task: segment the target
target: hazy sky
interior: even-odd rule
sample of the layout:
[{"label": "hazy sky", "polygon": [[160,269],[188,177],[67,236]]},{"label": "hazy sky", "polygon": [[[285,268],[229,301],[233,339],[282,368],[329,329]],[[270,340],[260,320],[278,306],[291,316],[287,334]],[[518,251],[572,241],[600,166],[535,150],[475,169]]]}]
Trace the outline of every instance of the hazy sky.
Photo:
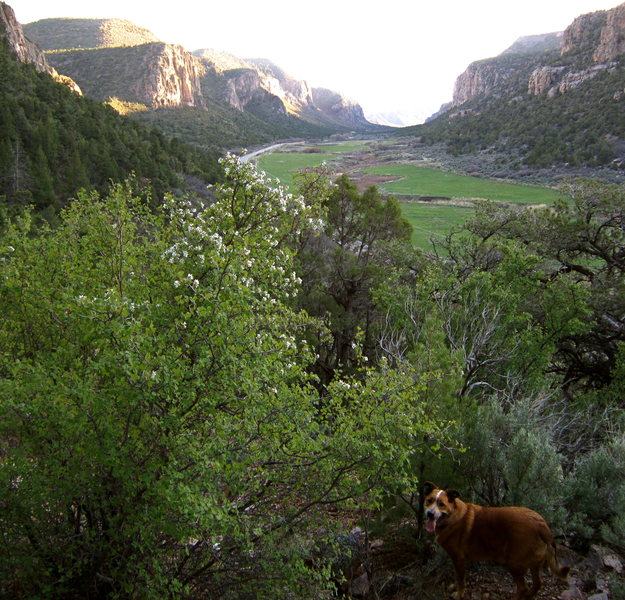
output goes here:
[{"label": "hazy sky", "polygon": [[297,78],[341,92],[360,103],[367,112],[399,110],[423,117],[430,115],[451,98],[455,79],[472,61],[497,55],[521,36],[564,30],[579,14],[615,7],[619,0],[426,0],[386,0],[368,5],[362,0],[225,0],[198,2],[194,0],[5,0],[15,11],[18,21],[23,24],[49,17],[104,18],[124,18],[150,30],[164,42],[181,44],[187,49],[212,48],[228,51],[240,57],[268,58]]}]

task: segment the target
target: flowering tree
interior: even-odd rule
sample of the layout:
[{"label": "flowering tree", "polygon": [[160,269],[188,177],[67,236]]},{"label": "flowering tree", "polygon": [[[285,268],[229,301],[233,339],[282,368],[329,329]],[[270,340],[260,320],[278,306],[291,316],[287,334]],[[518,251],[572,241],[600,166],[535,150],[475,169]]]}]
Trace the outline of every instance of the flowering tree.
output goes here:
[{"label": "flowering tree", "polygon": [[361,374],[358,381],[335,381],[321,403],[307,368],[314,358],[301,335],[311,317],[291,307],[300,282],[293,268],[293,244],[302,229],[320,226],[318,207],[269,184],[254,169],[231,156],[224,160],[227,182],[214,190],[214,202],[206,206],[169,196],[156,213],[125,184],[116,186],[106,199],[84,193],[64,212],[59,229],[32,234],[27,218],[11,226],[0,246],[0,293],[2,350],[0,357],[0,536],[7,551],[0,558],[0,593],[54,597],[259,597],[294,595],[322,598],[329,578],[329,564],[320,565],[317,547],[329,529],[321,526],[329,505],[376,499],[385,485],[409,483],[409,459],[417,439],[436,427],[421,413],[418,379],[388,370]]}]

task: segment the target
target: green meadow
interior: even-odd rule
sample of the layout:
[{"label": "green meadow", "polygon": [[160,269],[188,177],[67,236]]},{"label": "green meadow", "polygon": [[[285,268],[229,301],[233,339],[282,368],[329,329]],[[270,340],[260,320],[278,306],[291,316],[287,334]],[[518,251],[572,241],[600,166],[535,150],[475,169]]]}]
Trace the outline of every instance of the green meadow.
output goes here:
[{"label": "green meadow", "polygon": [[256,160],[259,169],[265,172],[270,176],[279,179],[282,185],[288,188],[292,185],[292,174],[299,169],[311,168],[319,166],[324,162],[327,162],[337,157],[336,155],[325,153],[283,153],[278,152],[262,154]]},{"label": "green meadow", "polygon": [[380,187],[390,194],[430,196],[440,196],[454,198],[479,198],[491,200],[497,202],[539,204],[553,204],[555,200],[561,197],[561,193],[549,188],[506,183],[472,176],[460,175],[447,172],[432,168],[428,168],[405,164],[391,164],[381,166],[365,168],[363,172],[379,175],[397,177],[396,181],[384,183]]},{"label": "green meadow", "polygon": [[[552,204],[562,195],[557,191],[549,188],[508,183],[471,176],[455,174],[437,169],[397,163],[390,163],[385,165],[361,169],[366,173],[395,177],[396,180],[379,185],[383,192],[393,195],[430,196],[470,199],[486,199],[496,202],[524,204]],[[471,206],[446,205],[408,200],[400,202],[403,213],[413,227],[412,241],[416,247],[426,248],[431,247],[431,240],[443,237],[452,227],[460,225],[474,213]],[[259,168],[273,177],[278,178],[285,187],[291,187],[292,175],[296,170],[315,167],[338,158],[343,153],[352,153],[365,148],[367,141],[333,144],[322,144],[311,146],[317,152],[277,153],[262,154],[257,160]]]},{"label": "green meadow", "polygon": [[432,242],[442,238],[449,232],[452,227],[461,225],[475,212],[472,207],[441,205],[429,203],[409,201],[400,203],[404,217],[410,222],[413,228],[412,242],[415,247],[426,249],[432,247]]}]

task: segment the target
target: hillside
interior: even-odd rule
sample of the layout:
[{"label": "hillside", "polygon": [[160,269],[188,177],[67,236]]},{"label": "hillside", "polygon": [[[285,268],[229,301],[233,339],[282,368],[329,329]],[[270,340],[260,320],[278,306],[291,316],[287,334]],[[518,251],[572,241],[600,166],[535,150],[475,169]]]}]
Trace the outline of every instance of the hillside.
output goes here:
[{"label": "hillside", "polygon": [[[336,92],[310,88],[307,82],[294,79],[270,61],[255,59],[242,59],[212,50],[201,50],[191,53],[180,46],[163,43],[149,32],[126,21],[101,19],[46,19],[26,26],[27,35],[47,51],[47,60],[60,72],[68,75],[80,85],[87,95],[102,101],[124,106],[131,112],[139,111],[135,118],[152,123],[169,134],[173,132],[191,142],[219,148],[266,142],[279,138],[298,136],[321,136],[339,132],[380,130],[366,120],[360,106]],[[229,125],[227,136],[220,136],[221,123],[211,123],[215,119],[223,119],[224,114]],[[206,112],[170,110],[163,112],[162,108],[177,109],[183,107],[198,107]],[[188,127],[192,120],[197,118],[197,128]]]},{"label": "hillside", "polygon": [[567,167],[610,167],[620,169],[625,162],[625,121],[622,104],[625,85],[625,47],[620,40],[625,36],[625,3],[611,10],[595,12],[579,17],[561,34],[528,37],[524,43],[517,42],[507,51],[496,57],[472,63],[456,80],[452,102],[435,119],[422,126],[408,129],[403,132],[420,135],[425,143],[445,143],[452,155],[489,150],[502,153],[502,161],[536,168],[556,166]]},{"label": "hillside", "polygon": [[148,30],[137,26],[127,20],[117,19],[44,19],[33,23],[24,25],[23,29],[26,36],[37,43],[42,50],[46,51],[70,48],[91,48],[125,46],[131,46],[160,41],[157,37]]},{"label": "hillside", "polygon": [[37,52],[30,47],[31,53],[20,53],[10,40],[20,40],[21,29],[12,17],[13,11],[6,5],[1,3],[2,15],[0,22],[0,68],[3,75],[0,79],[0,197],[9,212],[32,203],[40,213],[53,220],[58,210],[82,187],[103,191],[113,182],[128,178],[132,173],[155,198],[160,198],[167,191],[188,189],[194,185],[204,189],[206,183],[216,181],[220,175],[216,155],[181,144],[179,140],[169,140],[158,131],[141,125],[119,115],[109,107],[82,96],[54,79],[55,74]]}]

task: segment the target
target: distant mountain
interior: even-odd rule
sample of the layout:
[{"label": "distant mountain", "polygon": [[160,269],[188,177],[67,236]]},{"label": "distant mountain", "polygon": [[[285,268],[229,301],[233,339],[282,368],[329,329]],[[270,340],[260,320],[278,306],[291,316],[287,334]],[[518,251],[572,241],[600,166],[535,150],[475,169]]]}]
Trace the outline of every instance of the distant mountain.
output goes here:
[{"label": "distant mountain", "polygon": [[[265,92],[280,100],[285,112],[317,126],[343,129],[350,128],[359,131],[369,131],[377,129],[365,117],[362,109],[359,104],[332,90],[311,87],[306,81],[293,78],[280,67],[268,59],[254,58],[241,59],[230,54],[210,49],[196,50],[193,54],[222,74],[228,80],[228,87],[223,98],[237,108],[246,106],[252,101],[257,101]],[[212,90],[218,90],[219,86],[212,85]]]},{"label": "distant mountain", "polygon": [[548,166],[552,165],[589,166],[610,165],[618,169],[625,164],[625,112],[622,105],[625,95],[625,3],[611,10],[595,12],[580,16],[563,32],[521,38],[499,56],[472,63],[456,80],[452,102],[442,108],[436,117],[418,130],[426,141],[444,141],[453,154],[489,149],[506,152],[530,166]]},{"label": "distant mountain", "polygon": [[368,121],[381,125],[389,127],[405,127],[423,122],[427,116],[427,114],[419,114],[410,111],[397,110],[393,111],[364,112]]},{"label": "distant mountain", "polygon": [[510,54],[521,54],[541,52],[556,50],[560,48],[563,32],[552,33],[524,36],[518,39],[507,49],[501,55]]},{"label": "distant mountain", "polygon": [[[205,49],[190,53],[180,46],[159,42],[152,33],[129,22],[115,19],[46,19],[24,26],[28,37],[47,50],[46,58],[53,67],[74,79],[88,96],[110,103],[119,109],[135,113],[135,117],[163,128],[169,134],[175,134],[195,143],[221,147],[261,143],[281,137],[326,135],[337,132],[373,130],[380,127],[367,122],[359,105],[334,92],[312,88],[304,81],[294,79],[270,61],[259,59],[243,59],[221,52]],[[224,119],[231,125],[222,137],[219,124],[211,125],[212,117]],[[188,124],[196,117],[199,125],[191,131]],[[178,115],[177,108],[186,108]]]},{"label": "distant mountain", "polygon": [[153,33],[126,20],[116,19],[77,19],[51,18],[24,25],[23,29],[26,36],[37,43],[40,48],[45,51],[53,50],[95,48],[123,46],[131,46],[160,41]]},{"label": "distant mountain", "polygon": [[206,184],[217,180],[221,175],[216,154],[166,138],[163,134],[119,115],[109,107],[80,94],[78,88],[52,68],[39,48],[26,38],[10,7],[0,1],[0,138],[0,229],[7,214],[20,211],[24,206],[33,205],[39,214],[53,222],[57,211],[82,188],[105,192],[113,182],[120,182],[134,175],[143,188],[158,199],[166,192],[193,191],[206,195]]}]

